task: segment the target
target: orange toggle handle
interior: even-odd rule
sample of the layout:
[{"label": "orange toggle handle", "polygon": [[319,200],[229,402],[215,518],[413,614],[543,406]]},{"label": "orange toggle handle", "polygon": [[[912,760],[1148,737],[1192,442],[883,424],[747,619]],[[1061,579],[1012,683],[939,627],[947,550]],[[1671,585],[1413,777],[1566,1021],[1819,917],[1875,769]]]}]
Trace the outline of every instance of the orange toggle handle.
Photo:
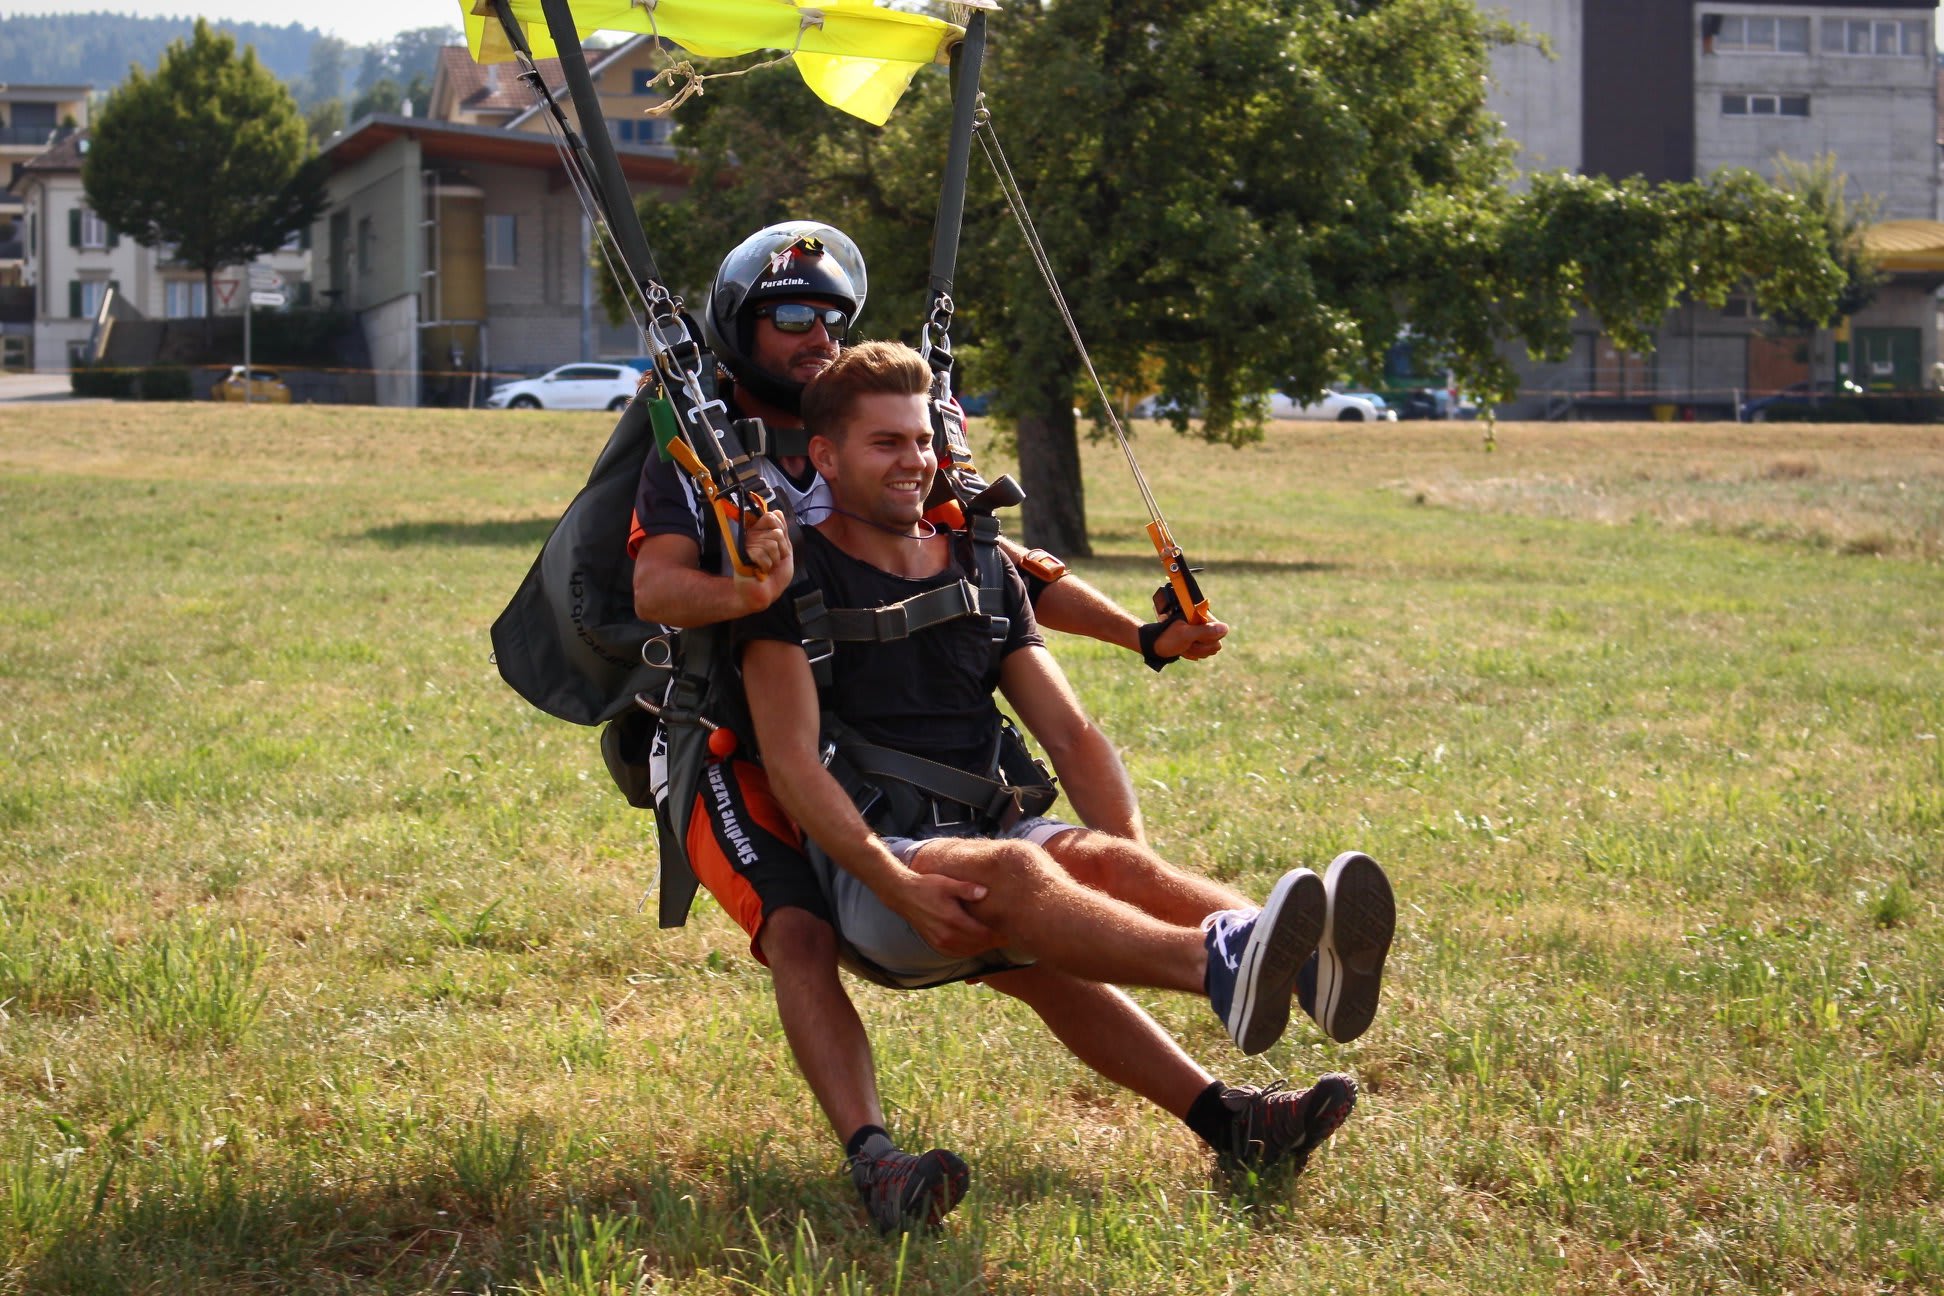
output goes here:
[{"label": "orange toggle handle", "polygon": [[1164,521],[1157,518],[1146,526],[1146,530],[1166,568],[1168,579],[1185,619],[1192,624],[1205,625],[1211,621],[1209,605],[1180,547],[1174,541]]}]

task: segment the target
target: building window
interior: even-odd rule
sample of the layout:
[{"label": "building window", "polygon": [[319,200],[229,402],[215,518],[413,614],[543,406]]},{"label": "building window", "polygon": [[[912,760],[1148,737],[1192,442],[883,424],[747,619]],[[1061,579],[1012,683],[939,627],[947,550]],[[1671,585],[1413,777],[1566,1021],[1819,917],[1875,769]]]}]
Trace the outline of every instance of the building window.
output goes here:
[{"label": "building window", "polygon": [[1777,116],[1795,118],[1806,118],[1810,116],[1809,96],[1768,94],[1723,94],[1721,101],[1721,110],[1724,116]]},{"label": "building window", "polygon": [[619,142],[632,143],[635,139],[635,128],[636,124],[633,120],[625,118],[612,123],[615,136]]},{"label": "building window", "polygon": [[198,318],[207,314],[206,283],[202,280],[177,279],[165,281],[165,316],[172,319]]},{"label": "building window", "polygon": [[1823,23],[1822,48],[1825,53],[1865,56],[1925,56],[1929,48],[1928,23],[1922,20],[1824,18]]},{"label": "building window", "polygon": [[1722,52],[1746,52],[1796,54],[1807,54],[1810,41],[1808,17],[1724,16],[1719,17],[1721,25],[1715,41],[1715,49]]},{"label": "building window", "polygon": [[79,212],[79,230],[78,247],[87,250],[99,250],[108,248],[109,232],[106,222],[90,209],[82,208]]},{"label": "building window", "polygon": [[110,280],[78,280],[71,283],[70,303],[74,318],[93,319],[99,312],[110,286]]},{"label": "building window", "polygon": [[372,217],[364,216],[359,219],[357,229],[356,258],[357,271],[361,274],[367,274],[371,271],[375,241],[375,231]]},{"label": "building window", "polygon": [[512,214],[488,214],[485,218],[485,264],[487,268],[515,268],[517,264],[517,217]]},{"label": "building window", "polygon": [[656,93],[653,82],[658,73],[649,69],[634,69],[632,76],[632,92],[636,95],[648,95]]}]

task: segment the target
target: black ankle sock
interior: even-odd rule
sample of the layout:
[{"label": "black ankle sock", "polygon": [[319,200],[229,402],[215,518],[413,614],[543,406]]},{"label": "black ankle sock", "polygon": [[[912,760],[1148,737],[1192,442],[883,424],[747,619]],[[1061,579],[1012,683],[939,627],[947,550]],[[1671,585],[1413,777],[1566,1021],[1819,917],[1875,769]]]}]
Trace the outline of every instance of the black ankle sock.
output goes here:
[{"label": "black ankle sock", "polygon": [[856,1157],[870,1138],[874,1135],[882,1136],[889,1140],[888,1132],[879,1125],[867,1124],[856,1130],[844,1144],[846,1158]]},{"label": "black ankle sock", "polygon": [[1228,1086],[1216,1080],[1200,1093],[1182,1118],[1185,1124],[1210,1147],[1219,1150],[1227,1149],[1230,1141],[1229,1134],[1233,1117],[1222,1101]]}]

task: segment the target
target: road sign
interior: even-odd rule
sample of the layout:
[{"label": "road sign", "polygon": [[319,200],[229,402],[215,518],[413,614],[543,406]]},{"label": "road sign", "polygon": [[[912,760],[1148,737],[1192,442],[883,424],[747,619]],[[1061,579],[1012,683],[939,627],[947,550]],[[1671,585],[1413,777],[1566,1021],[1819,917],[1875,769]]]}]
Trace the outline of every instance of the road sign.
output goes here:
[{"label": "road sign", "polygon": [[282,286],[281,276],[273,267],[257,263],[251,263],[246,267],[249,286],[253,291],[274,291]]},{"label": "road sign", "polygon": [[240,281],[233,278],[228,279],[217,279],[215,283],[218,299],[218,304],[223,307],[229,307],[234,299]]},{"label": "road sign", "polygon": [[285,306],[287,301],[285,294],[280,291],[252,291],[249,295],[250,306],[261,308],[281,308]]}]

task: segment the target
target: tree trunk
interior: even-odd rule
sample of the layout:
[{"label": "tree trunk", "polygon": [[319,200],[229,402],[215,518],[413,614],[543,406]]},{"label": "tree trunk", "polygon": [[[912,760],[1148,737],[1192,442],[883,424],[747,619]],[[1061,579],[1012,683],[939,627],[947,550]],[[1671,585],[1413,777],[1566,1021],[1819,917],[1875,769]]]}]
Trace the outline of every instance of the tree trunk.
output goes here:
[{"label": "tree trunk", "polygon": [[213,282],[214,276],[214,267],[204,266],[205,284],[205,308],[203,318],[203,341],[206,363],[213,348],[213,325],[217,305]]},{"label": "tree trunk", "polygon": [[1018,420],[1017,438],[1022,484],[1028,497],[1022,506],[1024,542],[1030,548],[1043,548],[1066,560],[1092,556],[1087,534],[1084,493],[1075,420],[1071,405],[1059,405],[1038,414],[1022,414]]}]

